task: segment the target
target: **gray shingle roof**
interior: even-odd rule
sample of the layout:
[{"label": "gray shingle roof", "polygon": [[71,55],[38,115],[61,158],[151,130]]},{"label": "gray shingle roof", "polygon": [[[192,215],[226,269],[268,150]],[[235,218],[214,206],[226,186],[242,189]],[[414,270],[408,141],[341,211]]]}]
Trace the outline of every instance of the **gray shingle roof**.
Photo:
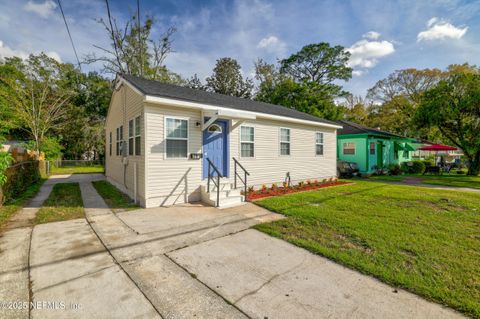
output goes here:
[{"label": "gray shingle roof", "polygon": [[162,97],[192,102],[202,103],[222,107],[245,111],[261,113],[303,120],[335,125],[339,125],[338,123],[320,118],[315,116],[282,106],[260,102],[248,99],[229,96],[221,94],[206,92],[204,91],[175,85],[162,83],[157,81],[144,79],[136,76],[128,75],[119,75],[143,93],[147,95]]},{"label": "gray shingle roof", "polygon": [[367,134],[384,135],[390,137],[404,138],[403,136],[384,131],[375,128],[371,128],[352,122],[344,120],[341,120],[337,123],[343,127],[344,128],[337,130],[337,135],[356,134]]}]

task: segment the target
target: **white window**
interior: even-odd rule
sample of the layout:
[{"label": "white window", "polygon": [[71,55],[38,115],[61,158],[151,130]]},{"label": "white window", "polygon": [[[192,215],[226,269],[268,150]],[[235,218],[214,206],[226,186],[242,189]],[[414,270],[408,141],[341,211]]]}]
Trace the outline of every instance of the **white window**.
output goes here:
[{"label": "white window", "polygon": [[121,126],[116,129],[116,155],[119,156],[123,154],[122,152],[123,150],[123,126]]},{"label": "white window", "polygon": [[315,136],[316,138],[316,155],[324,155],[324,134],[320,132],[316,132]]},{"label": "white window", "polygon": [[139,116],[134,119],[129,120],[128,141],[128,153],[130,156],[135,155],[141,155],[141,141],[140,116]]},{"label": "white window", "polygon": [[109,156],[112,156],[112,132],[109,132]]},{"label": "white window", "polygon": [[188,120],[184,119],[176,118],[166,118],[165,123],[166,147],[166,158],[188,158]]},{"label": "white window", "polygon": [[129,120],[128,135],[128,153],[130,156],[134,154],[134,120],[132,119],[133,120]]},{"label": "white window", "polygon": [[376,143],[374,142],[370,142],[369,147],[369,151],[370,155],[375,155],[376,151]]},{"label": "white window", "polygon": [[255,132],[254,131],[254,127],[246,126],[241,126],[240,131],[240,143],[241,147],[240,154],[241,157],[254,157],[254,141],[255,137],[254,136]]},{"label": "white window", "polygon": [[135,155],[139,156],[140,154],[141,156],[141,125],[140,116],[139,116],[135,118]]},{"label": "white window", "polygon": [[351,142],[345,142],[347,143],[343,143],[343,154],[346,155],[354,155],[355,153],[355,143]]},{"label": "white window", "polygon": [[280,155],[290,155],[290,129],[286,128],[280,128]]}]

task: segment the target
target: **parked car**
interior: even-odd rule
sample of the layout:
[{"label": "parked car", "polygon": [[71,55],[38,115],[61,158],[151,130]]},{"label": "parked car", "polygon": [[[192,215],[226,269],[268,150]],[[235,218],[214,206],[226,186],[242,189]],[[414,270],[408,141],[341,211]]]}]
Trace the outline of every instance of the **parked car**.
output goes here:
[{"label": "parked car", "polygon": [[345,161],[343,160],[337,160],[337,173],[338,177],[345,177],[350,178],[354,176],[360,176],[358,165],[357,163]]}]

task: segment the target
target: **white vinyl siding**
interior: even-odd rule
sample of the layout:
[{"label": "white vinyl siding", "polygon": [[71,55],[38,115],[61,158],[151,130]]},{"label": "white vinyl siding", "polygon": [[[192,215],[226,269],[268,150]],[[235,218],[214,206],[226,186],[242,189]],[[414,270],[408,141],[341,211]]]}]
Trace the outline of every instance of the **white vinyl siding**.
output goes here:
[{"label": "white vinyl siding", "polygon": [[290,146],[290,129],[286,128],[280,128],[280,155],[290,155],[291,151]]},{"label": "white vinyl siding", "polygon": [[[233,176],[234,163],[232,157],[236,158],[246,169],[250,174],[248,178],[248,184],[256,189],[260,188],[262,184],[269,185],[275,183],[281,187],[287,172],[291,174],[292,184],[301,181],[329,178],[336,176],[336,133],[335,129],[299,124],[288,123],[290,130],[290,140],[291,156],[279,156],[279,128],[284,127],[287,123],[278,121],[256,118],[258,119],[237,125],[238,121],[233,120],[231,125],[233,129],[230,133],[230,176]],[[240,131],[242,125],[255,126],[255,158],[241,158]],[[314,140],[316,131],[324,134],[324,156],[316,156],[314,149]]]},{"label": "white vinyl siding", "polygon": [[165,120],[166,151],[166,158],[188,158],[188,120],[179,118],[171,117],[166,117]]},{"label": "white vinyl siding", "polygon": [[253,157],[254,157],[255,153],[254,154],[255,144],[254,146],[255,140],[255,128],[251,126],[241,126],[240,131],[240,157],[244,158]]},{"label": "white vinyl siding", "polygon": [[[121,134],[124,139],[128,141],[128,130],[129,120],[138,117],[140,134],[140,143],[134,147],[140,149],[140,154],[144,154],[144,119],[143,115],[144,109],[143,96],[134,91],[129,85],[124,85],[118,90],[114,90],[111,101],[106,121],[106,132],[112,132],[112,155],[118,154],[118,156],[107,156],[105,160],[106,161],[105,174],[108,181],[127,194],[133,199],[136,188],[136,197],[141,205],[145,205],[145,158],[142,156],[130,156],[128,162],[122,161],[121,155]],[[124,155],[128,154],[127,141],[124,141]],[[122,134],[119,133],[122,126]],[[108,153],[111,150],[107,149]]]},{"label": "white vinyl siding", "polygon": [[319,132],[316,132],[315,135],[315,151],[317,156],[323,156],[324,154],[324,138],[323,133]]},{"label": "white vinyl siding", "polygon": [[178,108],[155,104],[146,104],[145,109],[145,129],[147,133],[145,137],[146,149],[144,155],[146,158],[146,176],[147,192],[146,197],[147,207],[165,206],[192,201],[198,201],[201,199],[200,192],[200,185],[202,182],[202,159],[171,159],[166,157],[166,134],[166,118],[176,118],[183,119],[188,121],[188,154],[193,153],[202,154],[202,132],[201,127],[195,124],[201,122],[201,112],[184,108]]}]

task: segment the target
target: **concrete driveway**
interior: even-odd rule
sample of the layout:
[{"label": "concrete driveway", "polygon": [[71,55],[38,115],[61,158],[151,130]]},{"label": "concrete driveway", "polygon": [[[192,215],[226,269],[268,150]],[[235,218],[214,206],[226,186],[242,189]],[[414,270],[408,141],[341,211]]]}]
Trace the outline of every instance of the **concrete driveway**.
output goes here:
[{"label": "concrete driveway", "polygon": [[283,217],[251,204],[223,210],[197,205],[188,205],[169,208],[142,209],[115,214],[109,209],[93,187],[87,176],[78,177],[87,218],[13,229],[0,237],[0,301],[33,301],[35,308],[14,311],[0,307],[0,318],[91,318],[95,317],[108,318],[128,317],[133,318],[322,318],[414,318],[460,318],[460,314],[401,290],[396,290],[372,278],[348,269],[294,246],[251,229],[257,223],[273,221]]}]

